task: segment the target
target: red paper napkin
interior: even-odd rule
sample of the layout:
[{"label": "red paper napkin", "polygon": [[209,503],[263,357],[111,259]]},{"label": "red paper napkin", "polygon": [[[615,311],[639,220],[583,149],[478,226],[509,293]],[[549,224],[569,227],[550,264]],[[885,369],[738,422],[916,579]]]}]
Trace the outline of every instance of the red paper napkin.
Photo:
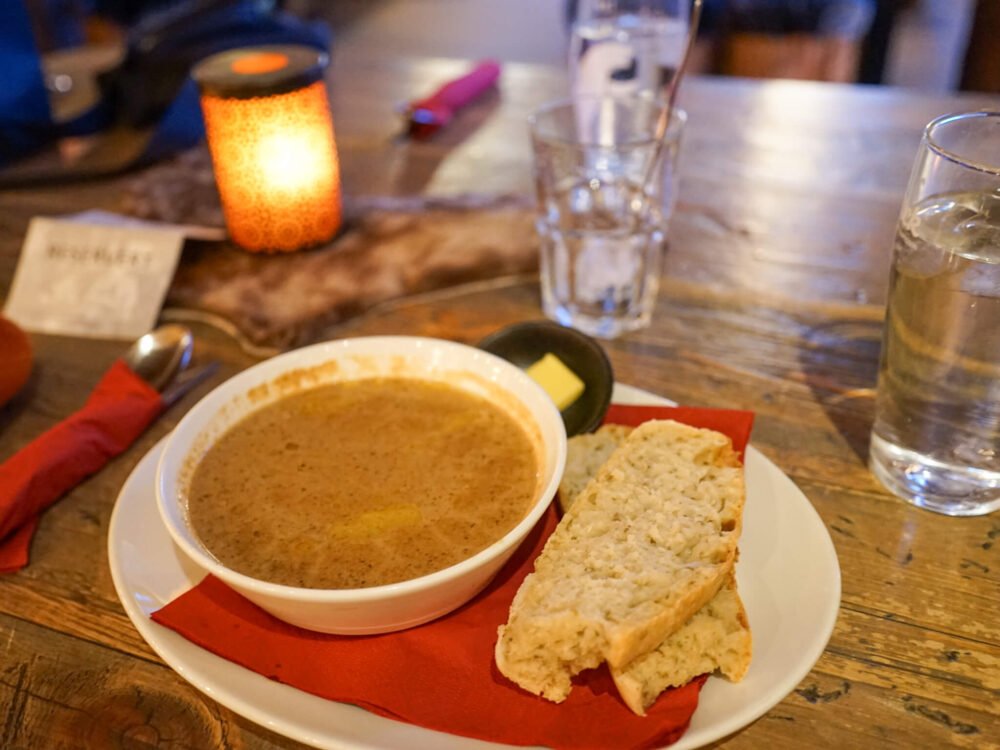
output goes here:
[{"label": "red paper napkin", "polygon": [[81,409],[30,443],[0,465],[0,573],[16,571],[27,564],[30,543],[38,520],[38,514],[85,478],[102,468],[109,460],[126,449],[162,411],[164,406],[158,392],[131,371],[122,360],[118,360],[101,379]]},{"label": "red paper napkin", "polygon": [[[453,734],[515,745],[541,745],[565,749],[651,748],[673,743],[684,733],[695,710],[703,677],[662,695],[643,718],[635,715],[624,706],[605,668],[580,674],[567,701],[557,705],[521,690],[498,672],[492,659],[497,627],[506,621],[510,601],[558,520],[552,507],[491,585],[466,606],[431,623],[401,632],[374,636],[335,636],[311,632],[280,622],[211,576],[152,615],[152,619],[214,653],[269,678],[331,700],[358,705],[378,715]],[[634,425],[650,419],[672,418],[697,426],[710,426],[730,436],[737,450],[744,450],[754,416],[749,412],[663,407],[612,407],[605,421]]]}]

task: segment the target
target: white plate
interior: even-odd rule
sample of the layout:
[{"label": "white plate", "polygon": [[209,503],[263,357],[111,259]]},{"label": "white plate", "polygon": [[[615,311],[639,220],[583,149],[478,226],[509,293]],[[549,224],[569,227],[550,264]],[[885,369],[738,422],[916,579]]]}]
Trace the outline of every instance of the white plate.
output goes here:
[{"label": "white plate", "polygon": [[[761,716],[793,690],[822,654],[834,626],[840,602],[840,571],[834,547],[821,519],[796,485],[757,450],[750,446],[746,453],[747,498],[737,580],[749,617],[754,640],[753,661],[745,679],[737,684],[711,677],[701,692],[699,706],[685,735],[670,750],[697,748],[735,732]],[[150,614],[195,584],[205,575],[175,548],[157,513],[154,490],[155,466],[164,444],[162,440],[136,467],[121,490],[109,528],[109,557],[114,584],[125,610],[142,636],[164,661],[198,689],[235,712],[275,732],[319,748],[443,750],[508,747],[432,731],[381,717],[350,705],[328,701],[258,675],[210,653],[149,619]],[[613,402],[627,404],[664,404],[670,402],[638,389],[616,384]]]}]

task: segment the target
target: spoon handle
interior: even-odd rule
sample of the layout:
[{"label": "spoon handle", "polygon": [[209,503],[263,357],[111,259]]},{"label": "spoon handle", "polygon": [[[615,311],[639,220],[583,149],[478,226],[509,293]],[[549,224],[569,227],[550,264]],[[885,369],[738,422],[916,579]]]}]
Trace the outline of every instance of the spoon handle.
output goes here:
[{"label": "spoon handle", "polygon": [[192,389],[214,374],[219,368],[219,362],[212,361],[195,368],[183,371],[175,377],[173,381],[161,392],[161,398],[164,404],[168,408]]}]

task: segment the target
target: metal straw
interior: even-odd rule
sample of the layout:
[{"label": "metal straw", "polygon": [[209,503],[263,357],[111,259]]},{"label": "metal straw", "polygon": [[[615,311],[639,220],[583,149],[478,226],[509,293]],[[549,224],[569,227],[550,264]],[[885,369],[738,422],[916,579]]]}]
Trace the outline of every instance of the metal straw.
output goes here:
[{"label": "metal straw", "polygon": [[673,111],[680,82],[683,77],[687,67],[691,53],[695,43],[701,15],[703,0],[693,0],[690,15],[688,33],[683,54],[675,74],[668,87],[667,106],[665,113],[665,121],[662,125],[661,135],[665,133]]},{"label": "metal straw", "polygon": [[656,129],[656,148],[649,168],[651,174],[659,160],[674,109],[681,81],[686,71],[689,60],[696,38],[701,15],[703,0],[693,0],[690,13],[688,33],[683,53],[675,74],[668,87],[666,106],[662,109]]}]

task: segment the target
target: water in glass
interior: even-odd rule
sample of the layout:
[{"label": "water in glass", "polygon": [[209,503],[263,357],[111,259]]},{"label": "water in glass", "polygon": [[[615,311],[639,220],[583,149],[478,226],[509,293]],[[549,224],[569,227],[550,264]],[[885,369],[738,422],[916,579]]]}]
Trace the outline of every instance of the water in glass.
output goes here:
[{"label": "water in glass", "polygon": [[592,177],[572,180],[559,185],[548,196],[537,223],[541,244],[540,261],[544,311],[550,318],[593,335],[608,338],[649,325],[657,291],[663,240],[663,217],[655,201],[639,186],[622,177]]},{"label": "water in glass", "polygon": [[919,505],[950,515],[982,514],[1000,508],[1000,325],[1000,192],[982,191],[939,195],[904,209],[895,243],[879,379],[877,413],[871,444],[871,469],[888,487]]}]

